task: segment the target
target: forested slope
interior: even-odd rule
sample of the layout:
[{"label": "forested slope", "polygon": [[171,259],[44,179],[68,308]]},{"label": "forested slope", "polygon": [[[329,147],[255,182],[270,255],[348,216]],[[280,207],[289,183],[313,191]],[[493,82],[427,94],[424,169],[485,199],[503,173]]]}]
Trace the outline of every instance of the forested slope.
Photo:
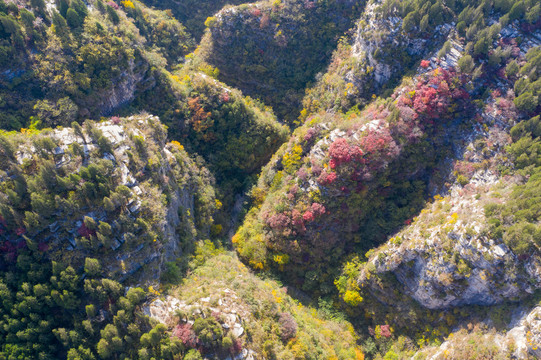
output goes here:
[{"label": "forested slope", "polygon": [[532,0],[369,0],[196,1],[0,0],[0,359],[450,359],[527,359],[540,357],[541,250],[539,208],[541,78],[541,4]]}]

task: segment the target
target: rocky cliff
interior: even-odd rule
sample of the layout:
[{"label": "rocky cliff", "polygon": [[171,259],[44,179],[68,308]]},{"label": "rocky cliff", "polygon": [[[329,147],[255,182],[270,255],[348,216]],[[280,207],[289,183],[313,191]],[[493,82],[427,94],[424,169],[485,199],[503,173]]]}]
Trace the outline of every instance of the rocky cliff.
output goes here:
[{"label": "rocky cliff", "polygon": [[[160,263],[173,260],[182,254],[182,247],[198,239],[208,236],[215,206],[212,179],[207,170],[198,168],[178,143],[167,144],[165,129],[156,116],[136,116],[128,118],[115,118],[95,124],[90,122],[81,127],[50,130],[39,133],[17,134],[8,133],[2,137],[3,151],[2,201],[2,241],[13,259],[17,257],[17,247],[27,240],[49,253],[52,258],[68,260],[73,263],[83,262],[86,256],[100,256],[109,276],[122,280],[132,275],[157,280],[160,274]],[[149,271],[137,273],[144,265]]]}]

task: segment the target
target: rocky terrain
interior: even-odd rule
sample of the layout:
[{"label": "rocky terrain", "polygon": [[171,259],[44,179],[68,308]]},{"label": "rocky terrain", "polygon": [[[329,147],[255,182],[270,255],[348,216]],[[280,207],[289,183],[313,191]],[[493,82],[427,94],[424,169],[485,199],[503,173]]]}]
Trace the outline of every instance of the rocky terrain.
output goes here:
[{"label": "rocky terrain", "polygon": [[[117,118],[94,125],[89,123],[82,128],[68,128],[56,129],[49,133],[21,135],[10,139],[12,159],[4,147],[4,168],[11,169],[3,175],[4,187],[14,181],[19,181],[16,174],[34,168],[36,181],[44,181],[38,177],[52,164],[57,176],[67,176],[43,191],[60,194],[44,209],[33,197],[28,207],[13,213],[3,213],[3,223],[2,240],[6,243],[14,243],[23,240],[22,235],[30,236],[57,259],[88,256],[97,252],[105,258],[104,267],[110,276],[123,280],[145,266],[152,270],[147,273],[155,281],[159,279],[159,263],[173,260],[181,254],[180,244],[208,236],[212,222],[211,216],[215,206],[211,175],[204,169],[199,170],[179,145],[165,143],[166,133],[158,118],[153,116],[133,116],[125,119]],[[85,187],[84,183],[103,176],[108,187],[116,190],[108,194]],[[65,201],[75,201],[77,196],[87,197],[87,204],[75,206],[67,213],[61,207]],[[35,211],[38,215],[37,224],[33,224],[25,210]],[[74,192],[63,200],[61,188]],[[84,171],[93,165],[97,175]],[[24,201],[25,193],[17,193],[17,199]],[[133,228],[119,219],[138,225]],[[103,235],[98,228],[108,228]],[[191,214],[197,214],[202,217],[194,218]],[[145,162],[152,164],[147,170]]]},{"label": "rocky terrain", "polygon": [[0,359],[170,359],[533,359],[541,357],[541,157],[541,5],[536,0],[272,0],[255,2],[119,0],[0,0]]}]

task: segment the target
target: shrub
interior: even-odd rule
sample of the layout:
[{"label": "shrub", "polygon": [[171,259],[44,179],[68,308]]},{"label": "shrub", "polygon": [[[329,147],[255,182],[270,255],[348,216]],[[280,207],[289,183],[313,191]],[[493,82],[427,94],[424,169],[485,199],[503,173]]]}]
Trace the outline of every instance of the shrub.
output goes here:
[{"label": "shrub", "polygon": [[298,326],[293,316],[289,313],[281,313],[279,319],[280,331],[280,335],[283,341],[287,341],[295,337],[297,333]]}]

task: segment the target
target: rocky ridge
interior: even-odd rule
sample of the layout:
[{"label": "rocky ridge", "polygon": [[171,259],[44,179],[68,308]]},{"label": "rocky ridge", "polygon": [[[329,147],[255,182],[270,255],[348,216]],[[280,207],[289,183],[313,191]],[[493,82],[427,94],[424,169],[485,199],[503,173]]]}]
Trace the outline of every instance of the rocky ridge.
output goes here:
[{"label": "rocky ridge", "polygon": [[[504,203],[513,186],[525,181],[519,177],[501,177],[498,173],[498,167],[509,163],[505,149],[511,142],[509,130],[520,119],[512,102],[514,96],[507,83],[499,82],[494,89],[492,95],[483,111],[477,115],[477,123],[459,132],[454,142],[454,160],[449,158],[443,162],[447,164],[447,177],[443,177],[447,185],[439,188],[432,183],[435,199],[418,216],[409,221],[409,225],[390,239],[383,247],[368,253],[368,262],[359,279],[359,285],[375,289],[374,293],[381,299],[385,296],[377,291],[380,285],[372,276],[391,272],[404,287],[404,291],[424,306],[431,309],[447,308],[472,304],[489,305],[499,303],[507,299],[518,299],[541,287],[541,257],[537,253],[525,260],[514,254],[502,240],[490,237],[484,207],[491,203]],[[530,47],[540,46],[538,35],[534,33],[523,44],[521,50],[524,55]],[[431,58],[427,68],[449,63],[448,56],[443,60],[435,56]],[[502,30],[502,37],[517,33],[512,25]]]},{"label": "rocky ridge", "polygon": [[[76,175],[84,167],[105,160],[110,166],[110,176],[117,189],[122,186],[128,192],[122,213],[133,221],[156,219],[152,227],[161,241],[142,242],[135,246],[124,242],[133,242],[133,235],[126,228],[111,219],[112,211],[99,203],[83,207],[68,215],[59,210],[43,221],[47,226],[34,230],[23,230],[32,238],[48,247],[61,257],[74,255],[78,257],[90,253],[78,239],[94,237],[95,231],[87,229],[89,219],[96,223],[110,222],[114,228],[113,237],[107,241],[110,250],[104,255],[109,259],[104,263],[110,275],[122,280],[134,274],[144,266],[156,262],[170,261],[182,254],[178,229],[183,227],[185,235],[192,241],[199,236],[208,236],[210,218],[194,219],[196,197],[207,196],[213,197],[213,193],[201,194],[205,185],[202,180],[210,175],[205,173],[198,181],[199,171],[179,145],[165,144],[166,135],[158,117],[147,115],[130,117],[125,119],[115,118],[86,127],[79,133],[72,128],[59,128],[45,134],[54,144],[52,151],[57,173],[67,171]],[[19,166],[25,168],[36,162],[42,150],[25,144],[26,139],[18,138],[24,141],[14,155]],[[145,143],[149,164],[153,162],[151,178],[144,173],[151,170],[132,154]],[[16,243],[20,238],[8,229],[1,235],[7,242]],[[158,271],[147,272],[154,281],[160,277],[160,265],[150,265]],[[148,212],[151,207],[153,214]]]}]

